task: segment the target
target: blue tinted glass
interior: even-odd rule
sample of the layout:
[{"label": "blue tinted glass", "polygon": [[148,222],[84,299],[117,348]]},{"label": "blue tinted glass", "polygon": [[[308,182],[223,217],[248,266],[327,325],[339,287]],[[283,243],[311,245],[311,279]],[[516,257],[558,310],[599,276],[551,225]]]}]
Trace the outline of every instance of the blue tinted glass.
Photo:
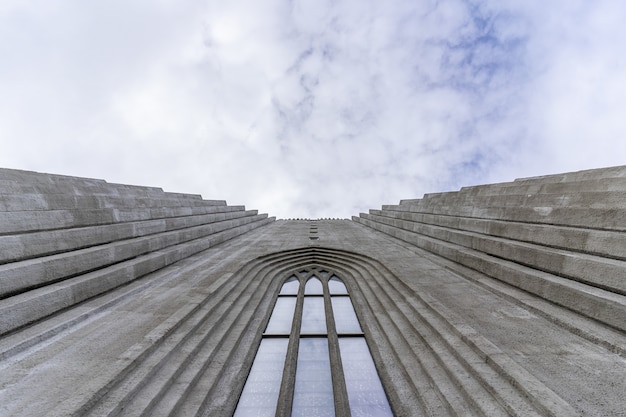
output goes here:
[{"label": "blue tinted glass", "polygon": [[355,417],[394,417],[392,413],[366,342],[363,337],[348,337],[344,338],[339,338],[339,343],[342,362],[351,413]]},{"label": "blue tinted glass", "polygon": [[334,417],[334,400],[327,338],[300,338],[292,412],[292,417],[307,417],[322,416]]},{"label": "blue tinted glass", "polygon": [[305,288],[305,294],[310,295],[323,295],[322,283],[321,282],[317,277],[313,277],[307,281]]},{"label": "blue tinted glass", "polygon": [[235,412],[234,417],[247,417],[274,416],[276,411],[276,407],[282,379],[283,370],[288,344],[288,338],[280,339],[262,339],[261,343]]},{"label": "blue tinted glass", "polygon": [[362,333],[359,323],[352,304],[349,297],[331,297],[332,305],[336,328],[338,334],[345,333]]},{"label": "blue tinted glass", "polygon": [[327,331],[326,326],[326,320],[324,306],[324,297],[305,297],[304,299],[302,321],[301,330],[301,334],[326,334]]},{"label": "blue tinted glass", "polygon": [[299,287],[299,282],[295,276],[292,276],[285,282],[281,288],[280,294],[283,295],[297,295]]},{"label": "blue tinted glass", "polygon": [[344,294],[348,294],[347,288],[345,287],[344,283],[334,276],[329,280],[328,285],[330,294],[336,294],[340,295]]},{"label": "blue tinted glass", "polygon": [[273,311],[264,334],[279,334],[290,335],[292,324],[297,298],[295,297],[279,297]]}]

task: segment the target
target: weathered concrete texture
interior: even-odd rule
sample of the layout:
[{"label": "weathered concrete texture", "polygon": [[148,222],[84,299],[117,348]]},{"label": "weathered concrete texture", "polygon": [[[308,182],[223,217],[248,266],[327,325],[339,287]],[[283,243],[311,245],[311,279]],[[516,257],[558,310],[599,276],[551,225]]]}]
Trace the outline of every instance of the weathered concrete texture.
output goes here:
[{"label": "weathered concrete texture", "polygon": [[409,200],[349,220],[275,221],[251,211],[194,196],[164,193],[160,189],[115,185],[101,181],[0,169],[0,194],[12,196],[0,208],[0,264],[0,416],[232,416],[280,284],[291,273],[314,266],[338,273],[347,285],[396,416],[446,415],[521,416],[624,415],[626,384],[624,222],[618,221],[626,206],[618,197],[626,188],[626,168],[613,168],[476,187]]},{"label": "weathered concrete texture", "polygon": [[103,181],[11,170],[0,170],[0,233],[0,298],[0,335],[98,295],[267,223],[273,220],[240,206],[228,207],[224,201],[202,200],[201,196],[167,193],[155,188],[110,184]]}]

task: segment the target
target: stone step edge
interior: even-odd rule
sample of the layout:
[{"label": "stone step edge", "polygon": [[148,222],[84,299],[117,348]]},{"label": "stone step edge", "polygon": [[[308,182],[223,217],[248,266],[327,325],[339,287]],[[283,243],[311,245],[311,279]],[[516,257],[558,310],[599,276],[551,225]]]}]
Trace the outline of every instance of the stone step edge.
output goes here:
[{"label": "stone step edge", "polygon": [[[383,224],[477,251],[535,269],[546,272],[622,295],[626,295],[626,281],[620,280],[620,272],[626,279],[626,263],[622,260],[616,260],[595,255],[553,248],[532,243],[497,237],[488,238],[484,234],[439,226],[417,223],[419,229],[401,227],[394,224],[390,217],[373,215],[364,215],[370,220]],[[593,280],[585,275],[586,267],[590,267],[597,271],[598,278]],[[550,267],[549,263],[545,262],[546,256],[553,260],[558,267]],[[525,256],[524,252],[532,252],[534,256]]]},{"label": "stone step edge", "polygon": [[212,213],[223,211],[231,211],[229,206],[201,206],[197,207],[155,208],[141,210],[119,209],[114,208],[91,210],[59,210],[15,212],[5,212],[0,219],[0,235],[13,235],[91,226],[116,224],[120,223],[162,219]]},{"label": "stone step edge", "polygon": [[370,210],[369,215],[379,215],[395,219],[429,225],[464,231],[516,241],[529,243],[557,249],[562,249],[572,252],[585,253],[607,258],[622,260],[626,260],[626,255],[621,248],[626,242],[626,236],[621,232],[554,225],[470,218],[455,216],[379,210]]},{"label": "stone step edge", "polygon": [[580,191],[592,193],[597,192],[622,192],[626,191],[626,177],[617,177],[603,180],[594,179],[566,182],[532,182],[528,183],[510,182],[478,185],[462,187],[458,190],[439,192],[426,193],[420,198],[401,199],[399,205],[422,204],[444,198],[488,197],[501,196],[519,196],[531,194],[534,195],[565,195]]},{"label": "stone step edge", "polygon": [[[232,210],[221,212],[174,217],[161,219],[137,221],[63,229],[0,236],[0,245],[3,249],[3,253],[0,253],[0,265],[7,263],[16,262],[78,250],[122,240],[141,237],[164,232],[182,229],[212,222],[230,219],[238,213],[258,214],[257,210]],[[53,246],[47,248],[40,247],[48,245],[50,241]]]},{"label": "stone step edge", "polygon": [[55,188],[60,187],[64,189],[63,193],[70,191],[74,193],[77,192],[83,192],[87,194],[92,194],[95,189],[103,189],[113,191],[134,191],[154,193],[160,194],[167,193],[175,195],[196,195],[187,193],[167,192],[159,187],[116,183],[108,182],[102,179],[72,176],[56,174],[44,173],[33,171],[4,168],[0,168],[0,184],[5,181],[14,183],[18,185],[29,185],[33,184],[43,188]]},{"label": "stone step edge", "polygon": [[256,216],[245,216],[201,225],[118,241],[69,252],[7,264],[0,266],[1,285],[0,298],[6,298],[27,291],[100,269],[156,251],[165,250],[170,247],[205,237],[241,225],[253,222]]},{"label": "stone step edge", "polygon": [[[133,281],[142,276],[155,271],[208,248],[275,221],[275,218],[266,218],[260,215],[258,221],[231,229],[200,239],[170,248],[165,251],[158,251],[100,270],[14,296],[0,301],[0,335],[4,334],[40,320],[59,311],[92,297]],[[18,316],[12,323],[7,322],[7,317],[13,317]]]},{"label": "stone step edge", "polygon": [[497,184],[489,184],[463,187],[458,190],[442,192],[428,193],[424,194],[422,198],[404,199],[400,200],[402,204],[417,204],[431,200],[435,201],[439,199],[452,198],[460,198],[458,199],[477,197],[513,196],[534,195],[547,195],[551,196],[560,195],[564,196],[580,192],[587,193],[622,193],[626,191],[626,178],[613,178],[601,180],[596,179],[568,182],[546,183],[542,182],[532,183],[522,183],[512,182]]},{"label": "stone step edge", "polygon": [[522,223],[541,224],[598,230],[615,231],[626,231],[626,214],[617,209],[571,208],[561,207],[557,208],[547,207],[519,207],[514,209],[510,208],[500,207],[450,206],[445,208],[451,210],[412,210],[413,207],[406,206],[382,205],[382,211],[391,211],[408,212],[425,214],[489,220],[510,221]]},{"label": "stone step edge", "polygon": [[515,182],[533,181],[548,181],[552,180],[552,182],[567,181],[574,179],[578,180],[582,178],[619,178],[626,177],[626,166],[623,165],[619,166],[582,170],[570,172],[528,177],[524,177],[516,179]]},{"label": "stone step edge", "polygon": [[574,334],[602,347],[611,352],[626,358],[626,343],[621,332],[593,319],[579,314],[572,310],[550,302],[540,297],[477,271],[434,254],[410,245],[416,251],[415,253],[426,258],[463,278],[471,281],[493,293],[506,299],[515,304],[536,314]]},{"label": "stone step edge", "polygon": [[588,192],[601,191],[626,191],[626,178],[622,177],[614,177],[616,178],[596,179],[587,179],[565,182],[531,182],[527,183],[513,182],[498,184],[492,184],[469,186],[460,188],[458,192],[476,195],[489,195],[494,190],[498,190],[500,194],[514,193],[522,194],[525,192],[532,194],[567,194],[574,193],[578,191]]},{"label": "stone step edge", "polygon": [[405,200],[400,202],[399,207],[417,210],[434,210],[439,208],[468,206],[480,208],[541,207],[564,208],[584,208],[607,209],[620,209],[626,195],[626,191],[617,192],[613,191],[603,191],[601,192],[580,192],[568,194],[559,193],[555,194],[519,194],[469,195],[447,194],[441,197],[422,199],[409,202]]},{"label": "stone step edge", "polygon": [[118,304],[123,302],[149,288],[160,285],[178,276],[196,268],[196,262],[177,268],[173,264],[143,276],[130,283],[103,294],[80,303],[73,309],[69,309],[50,316],[33,325],[23,328],[19,331],[7,334],[0,338],[0,361],[7,359],[16,355],[24,353],[31,348],[54,337],[58,337],[67,332],[72,332],[77,328],[84,326],[91,320]]},{"label": "stone step edge", "polygon": [[[545,299],[570,309],[622,331],[626,330],[626,297],[580,283],[562,278],[508,261],[489,256],[471,249],[461,249],[456,245],[430,238],[390,226],[380,225],[366,219],[356,218],[359,223],[412,244],[420,248],[458,263],[529,292],[540,296]],[[396,233],[392,233],[390,229],[395,229]],[[464,257],[458,260],[459,255]],[[570,295],[575,300],[569,299]]]},{"label": "stone step edge", "polygon": [[225,200],[206,200],[195,198],[183,198],[175,196],[164,195],[160,197],[93,195],[47,194],[45,198],[37,194],[8,194],[0,192],[0,213],[6,212],[64,210],[74,210],[116,208],[144,209],[155,207],[220,206],[226,206]]}]

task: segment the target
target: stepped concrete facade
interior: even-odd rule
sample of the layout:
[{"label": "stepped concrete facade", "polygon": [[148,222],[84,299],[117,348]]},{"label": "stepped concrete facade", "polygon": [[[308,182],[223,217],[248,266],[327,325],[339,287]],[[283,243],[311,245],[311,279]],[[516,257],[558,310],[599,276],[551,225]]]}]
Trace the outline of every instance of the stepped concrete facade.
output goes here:
[{"label": "stepped concrete facade", "polygon": [[[346,285],[391,408],[395,416],[625,416],[626,405],[626,166],[515,180],[508,183],[469,187],[385,206],[349,220],[278,220],[245,208],[193,195],[169,193],[157,188],[111,184],[104,181],[13,170],[0,170],[0,416],[233,416],[280,288],[287,278],[303,271],[337,274]],[[350,416],[344,393],[336,393],[334,403],[337,416]],[[278,403],[276,415],[290,415],[289,399]],[[295,370],[287,363],[284,378]]]}]

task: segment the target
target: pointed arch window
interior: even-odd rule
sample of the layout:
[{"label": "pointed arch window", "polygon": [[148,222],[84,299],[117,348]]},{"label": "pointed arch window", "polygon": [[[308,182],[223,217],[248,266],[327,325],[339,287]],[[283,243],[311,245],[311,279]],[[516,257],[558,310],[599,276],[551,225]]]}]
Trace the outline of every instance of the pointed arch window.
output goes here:
[{"label": "pointed arch window", "polygon": [[361,416],[384,417],[393,415],[347,289],[342,280],[332,272],[311,268],[290,276],[282,285],[235,412],[234,417],[315,416]]}]

